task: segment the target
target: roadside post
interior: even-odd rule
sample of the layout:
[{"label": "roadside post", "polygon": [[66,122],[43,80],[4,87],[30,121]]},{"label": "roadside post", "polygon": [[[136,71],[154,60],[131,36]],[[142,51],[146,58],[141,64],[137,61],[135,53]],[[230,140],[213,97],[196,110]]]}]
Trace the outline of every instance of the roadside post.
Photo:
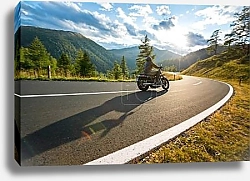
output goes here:
[{"label": "roadside post", "polygon": [[47,70],[48,74],[48,79],[51,79],[51,66],[49,65]]}]

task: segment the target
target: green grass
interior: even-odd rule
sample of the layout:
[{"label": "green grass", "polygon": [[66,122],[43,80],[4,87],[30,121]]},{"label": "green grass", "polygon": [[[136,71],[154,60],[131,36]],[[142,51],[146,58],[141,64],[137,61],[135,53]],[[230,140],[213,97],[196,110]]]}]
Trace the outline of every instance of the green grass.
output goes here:
[{"label": "green grass", "polygon": [[17,80],[31,80],[48,81],[88,81],[105,82],[133,82],[136,80],[134,79],[109,79],[105,78],[91,77],[87,78],[73,77],[53,77],[49,79],[50,78],[44,77],[36,77],[38,78],[30,77],[21,77],[14,79]]},{"label": "green grass", "polygon": [[182,72],[182,74],[200,76],[211,78],[218,78],[228,80],[238,80],[240,79],[248,81],[250,77],[250,65],[249,60],[250,62],[249,56],[247,57],[240,58],[226,59],[226,53],[221,53],[223,54],[213,56],[207,59],[198,61],[198,62],[192,65],[188,68]]},{"label": "green grass", "polygon": [[[234,94],[230,100],[220,109],[213,114],[183,133],[154,149],[142,156],[132,160],[127,164],[143,164],[166,163],[176,163],[199,162],[222,162],[245,161],[250,161],[250,98],[249,65],[249,61],[242,61],[242,59],[224,60],[224,54],[200,61],[181,73],[184,74],[211,78],[228,83],[234,87]],[[243,81],[239,82],[240,77]],[[219,61],[222,63],[215,63]]]},{"label": "green grass", "polygon": [[[109,79],[105,77],[71,77],[55,76],[51,76],[50,80],[47,76],[42,75],[39,77],[31,76],[26,73],[27,72],[23,72],[17,77],[15,77],[15,80],[31,80],[48,81],[88,81],[105,82],[135,82],[135,79]],[[164,72],[163,74],[167,77],[169,81],[174,81],[183,79],[181,75],[176,75]]]}]

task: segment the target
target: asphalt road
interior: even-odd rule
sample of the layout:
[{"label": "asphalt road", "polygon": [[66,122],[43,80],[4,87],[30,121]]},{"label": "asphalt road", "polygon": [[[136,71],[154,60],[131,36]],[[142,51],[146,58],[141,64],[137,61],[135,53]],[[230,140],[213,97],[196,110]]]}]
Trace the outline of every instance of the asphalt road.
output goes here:
[{"label": "asphalt road", "polygon": [[102,157],[136,143],[168,129],[198,114],[212,106],[221,100],[229,91],[229,87],[225,84],[212,80],[185,76],[183,80],[175,81],[170,81],[170,87],[168,91],[161,89],[150,89],[146,92],[139,91],[134,83],[97,82],[41,81],[21,81],[15,82],[15,121],[20,124],[21,154],[21,164],[25,166],[52,165],[81,165]]}]

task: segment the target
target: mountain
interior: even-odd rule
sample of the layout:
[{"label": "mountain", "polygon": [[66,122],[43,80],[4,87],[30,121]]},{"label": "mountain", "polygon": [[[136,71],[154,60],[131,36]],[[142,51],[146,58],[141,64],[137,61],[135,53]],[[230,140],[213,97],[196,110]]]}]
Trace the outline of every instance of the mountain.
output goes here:
[{"label": "mountain", "polygon": [[[91,61],[96,67],[97,71],[104,72],[113,68],[114,61],[120,62],[122,60],[122,56],[124,56],[128,66],[129,70],[133,71],[136,67],[136,59],[139,53],[139,48],[136,46],[128,48],[108,50],[98,44],[92,40],[86,37],[79,33],[68,31],[47,29],[30,26],[20,26],[15,35],[15,41],[18,41],[20,45],[18,46],[28,47],[34,39],[37,36],[46,48],[50,55],[58,60],[62,53],[67,53],[73,62],[75,61],[77,50],[82,49],[88,52]],[[182,56],[167,50],[160,50],[154,47],[154,53],[156,56],[155,62],[159,64],[164,60],[173,60]]]},{"label": "mountain", "polygon": [[[213,54],[209,54],[207,50],[205,49],[207,48],[203,48],[203,49],[198,50],[194,52],[192,52],[184,56],[180,59],[180,69],[185,69],[195,63],[200,60],[203,60],[208,58],[212,56],[213,56]],[[223,52],[228,48],[224,46],[218,46],[217,50],[217,54],[219,54]]]},{"label": "mountain", "polygon": [[82,49],[88,52],[92,63],[95,65],[97,70],[101,72],[105,72],[107,70],[112,69],[114,61],[118,59],[118,57],[107,50],[90,39],[86,38],[86,37],[79,33],[67,31],[46,29],[30,26],[20,26],[15,35],[15,41],[19,42],[20,46],[27,47],[29,46],[36,36],[37,36],[46,48],[49,53],[55,58],[58,59],[63,52],[68,54],[70,58],[74,61],[76,56],[77,50]]},{"label": "mountain", "polygon": [[[134,69],[136,66],[136,59],[139,53],[139,48],[136,46],[127,48],[119,49],[114,49],[108,50],[113,54],[114,54],[119,57],[125,56],[125,58],[127,62],[127,64],[130,69]],[[170,59],[174,59],[179,58],[182,56],[167,50],[160,50],[155,47],[153,47],[153,52],[156,56],[155,61],[156,63],[160,63],[163,60]]]},{"label": "mountain", "polygon": [[113,54],[114,54],[118,57],[120,57],[119,60],[124,56],[128,67],[130,70],[133,69],[135,69],[136,65],[136,58],[139,52],[139,51],[138,47],[129,47],[131,48],[115,49],[107,50],[110,52]]},{"label": "mountain", "polygon": [[[204,48],[190,53],[186,55],[176,59],[166,60],[165,60],[160,63],[164,66],[170,66],[174,65],[179,70],[183,70],[187,68],[193,64],[200,60],[206,59],[214,55],[212,55],[207,52],[206,48]],[[226,50],[227,48],[224,46],[218,46],[218,48],[217,53],[219,54]]]},{"label": "mountain", "polygon": [[166,60],[171,60],[183,57],[180,55],[167,50],[160,50],[154,47],[154,52],[156,55],[156,62],[158,63],[163,62],[161,61],[168,59]]},{"label": "mountain", "polygon": [[250,61],[249,56],[250,55],[246,56],[229,53],[225,51],[219,54],[215,55],[212,56],[203,60],[200,60],[193,64],[183,71],[181,72],[185,75],[202,76],[213,78],[232,79],[239,80],[240,78],[245,80],[249,80],[250,76],[249,71],[249,65]]}]

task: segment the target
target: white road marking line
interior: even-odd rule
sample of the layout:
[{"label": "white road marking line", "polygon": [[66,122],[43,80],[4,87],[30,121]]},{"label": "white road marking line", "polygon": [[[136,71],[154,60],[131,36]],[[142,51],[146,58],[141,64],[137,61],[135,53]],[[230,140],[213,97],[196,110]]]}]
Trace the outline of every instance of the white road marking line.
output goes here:
[{"label": "white road marking line", "polygon": [[226,83],[223,83],[229,86],[229,91],[227,95],[221,100],[217,103],[206,110],[191,118],[171,128],[166,130],[146,139],[129,146],[100,158],[97,159],[89,162],[83,165],[89,165],[120,164],[124,164],[141,155],[146,153],[156,147],[164,143],[185,131],[198,123],[210,115],[221,107],[230,99],[233,94],[233,90],[232,86]]},{"label": "white road marking line", "polygon": [[199,82],[192,85],[194,85],[194,86],[198,85],[202,83],[202,81]]},{"label": "white road marking line", "polygon": [[56,94],[49,94],[33,95],[20,95],[15,93],[14,95],[21,98],[28,98],[43,97],[52,97],[67,96],[76,96],[89,95],[93,95],[108,94],[126,93],[136,92],[139,90],[133,90],[129,91],[120,91],[104,92],[94,92],[78,93],[72,93]]}]

